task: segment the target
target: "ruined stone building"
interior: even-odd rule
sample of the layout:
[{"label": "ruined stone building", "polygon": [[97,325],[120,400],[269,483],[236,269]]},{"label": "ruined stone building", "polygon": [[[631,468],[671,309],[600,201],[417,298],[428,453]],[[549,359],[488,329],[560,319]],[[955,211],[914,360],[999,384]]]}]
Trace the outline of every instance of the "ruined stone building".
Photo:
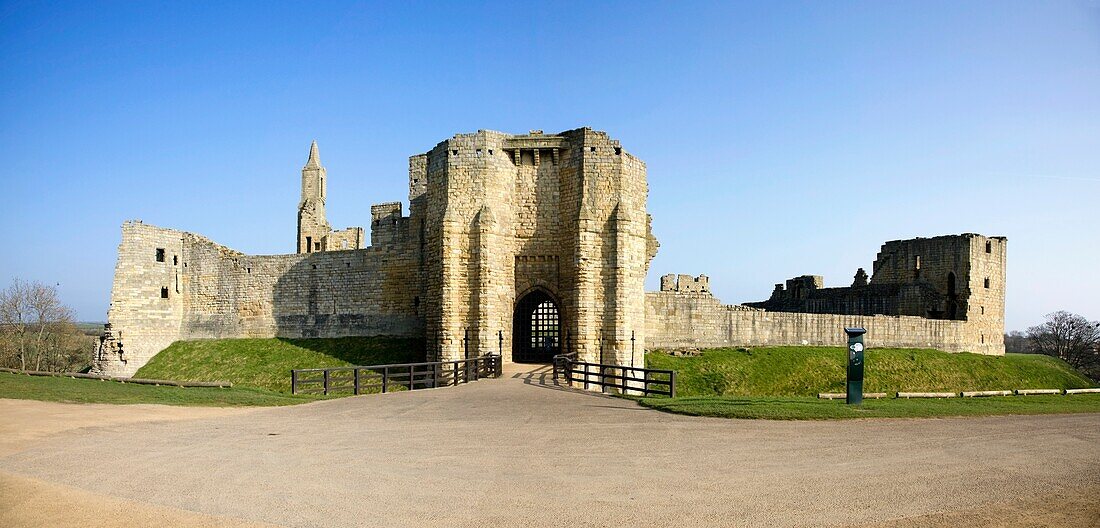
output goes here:
[{"label": "ruined stone building", "polygon": [[707,276],[666,275],[661,278],[661,291],[647,294],[647,329],[650,346],[673,347],[698,346],[739,346],[745,344],[785,344],[842,345],[847,337],[835,330],[844,326],[865,327],[868,345],[941,349],[946,351],[1003,354],[1006,238],[964,234],[888,242],[882,246],[870,277],[860,267],[850,287],[825,288],[822,276],[804,275],[776,285],[769,300],[730,306],[722,305],[710,292]]},{"label": "ruined stone building", "polygon": [[327,173],[314,142],[302,171],[295,254],[249,256],[191,233],[130,221],[123,224],[106,332],[93,370],[128,376],[174,340],[278,336],[298,338],[387,335],[425,338],[429,358],[446,360],[500,353],[506,361],[544,362],[564,350],[577,352],[582,359],[610,364],[641,366],[646,347],[788,344],[842,344],[844,324],[867,326],[869,345],[925,346],[947,350],[1003,354],[1004,239],[968,235],[886,243],[869,280],[846,288],[823,288],[819,277],[800,277],[777,289],[770,300],[752,305],[723,305],[711,294],[707,277],[664,276],[659,292],[645,293],[643,283],[659,246],[651,231],[645,164],[604,133],[584,128],[553,134],[512,135],[489,131],[456,135],[409,159],[409,215],[400,201],[372,205],[369,246],[361,227],[333,230],[325,217]]}]

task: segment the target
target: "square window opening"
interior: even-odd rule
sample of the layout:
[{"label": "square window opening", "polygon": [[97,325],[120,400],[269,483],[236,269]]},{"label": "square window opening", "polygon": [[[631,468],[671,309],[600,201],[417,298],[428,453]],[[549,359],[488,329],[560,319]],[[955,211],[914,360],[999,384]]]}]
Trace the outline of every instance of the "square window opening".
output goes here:
[{"label": "square window opening", "polygon": [[165,262],[165,249],[163,248],[156,248],[155,256],[156,262]]}]

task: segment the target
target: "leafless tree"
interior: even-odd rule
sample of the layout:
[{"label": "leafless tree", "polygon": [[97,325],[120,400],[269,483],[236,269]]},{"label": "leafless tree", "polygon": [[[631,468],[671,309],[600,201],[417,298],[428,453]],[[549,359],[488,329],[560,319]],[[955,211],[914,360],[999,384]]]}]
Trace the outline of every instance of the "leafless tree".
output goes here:
[{"label": "leafless tree", "polygon": [[74,329],[71,310],[60,302],[56,288],[36,282],[30,285],[27,292],[27,303],[30,309],[36,332],[34,345],[35,351],[35,370],[41,370],[43,358],[52,363],[59,351],[55,348],[46,346],[48,341],[56,334],[66,330],[70,331]]},{"label": "leafless tree", "polygon": [[14,353],[19,361],[21,369],[26,369],[27,355],[27,341],[26,337],[32,317],[28,302],[28,286],[19,279],[15,279],[10,286],[0,292],[0,322],[3,326],[5,340],[10,343]]},{"label": "leafless tree", "polygon": [[1100,343],[1100,322],[1091,321],[1080,315],[1064,311],[1059,311],[1047,315],[1044,324],[1028,328],[1027,336],[1036,352],[1058,357],[1079,370],[1087,371],[1095,368],[1100,361],[1100,357],[1097,353],[1097,348]]},{"label": "leafless tree", "polygon": [[86,336],[82,336],[74,324],[71,310],[60,301],[56,288],[37,282],[28,283],[15,279],[10,286],[0,292],[0,331],[3,335],[0,350],[2,362],[25,370],[32,361],[34,370],[66,370],[81,366],[80,357],[86,353],[88,345]]}]

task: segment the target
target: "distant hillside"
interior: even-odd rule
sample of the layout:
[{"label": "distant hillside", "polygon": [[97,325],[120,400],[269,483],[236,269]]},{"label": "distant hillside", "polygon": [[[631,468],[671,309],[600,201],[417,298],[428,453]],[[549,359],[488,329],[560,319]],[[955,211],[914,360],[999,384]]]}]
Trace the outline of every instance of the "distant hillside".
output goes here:
[{"label": "distant hillside", "polygon": [[260,388],[290,393],[290,369],[415,362],[423,361],[425,356],[424,340],[420,339],[377,337],[347,337],[331,339],[234,339],[179,341],[158,354],[137,372],[134,377],[183,381],[230,381],[236,386]]},{"label": "distant hillside", "polygon": [[[842,347],[762,347],[741,351],[737,349],[711,349],[696,357],[674,357],[662,352],[647,353],[647,367],[678,370],[677,396],[813,396],[822,392],[845,392],[846,349]],[[1009,354],[1002,356],[987,356],[965,353],[952,354],[933,350],[909,349],[871,349],[866,353],[865,392],[995,390],[1034,388],[1081,388],[1093,386],[1092,382],[1059,359],[1043,355]]]},{"label": "distant hillside", "polygon": [[104,323],[100,322],[78,322],[74,324],[82,334],[98,336],[103,333]]}]

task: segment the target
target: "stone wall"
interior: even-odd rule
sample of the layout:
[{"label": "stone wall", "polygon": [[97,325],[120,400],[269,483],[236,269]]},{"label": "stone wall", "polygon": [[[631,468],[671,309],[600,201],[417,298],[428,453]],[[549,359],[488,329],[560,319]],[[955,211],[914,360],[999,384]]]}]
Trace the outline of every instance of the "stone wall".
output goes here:
[{"label": "stone wall", "polygon": [[[658,245],[650,230],[645,165],[605,133],[584,128],[553,134],[512,135],[490,131],[456,135],[409,159],[410,214],[406,218],[398,201],[371,206],[371,247],[352,250],[363,241],[362,229],[332,231],[325,217],[326,174],[314,142],[302,174],[296,255],[250,256],[216,244],[198,235],[136,223],[124,225],[109,319],[124,346],[123,360],[100,365],[115,374],[129,374],[175,339],[246,337],[325,337],[386,334],[426,336],[429,358],[456,359],[468,354],[502,353],[506,362],[512,358],[514,326],[531,323],[531,313],[517,314],[518,300],[535,291],[556,303],[560,324],[553,350],[577,350],[582,358],[618,364],[641,363],[645,344],[644,278]],[[158,248],[169,251],[173,262],[149,264],[149,256]],[[168,297],[160,298],[161,284],[171,287]]]},{"label": "stone wall", "polygon": [[862,327],[867,329],[866,341],[869,347],[898,347],[931,348],[952,352],[969,352],[995,355],[1004,353],[1003,346],[988,340],[981,342],[981,325],[966,321],[929,319],[913,316],[869,316],[809,313],[775,312],[738,305],[723,305],[713,295],[701,293],[651,292],[646,295],[647,332],[650,348],[712,347],[794,345],[842,346],[847,342],[843,327]]},{"label": "stone wall", "polygon": [[[551,135],[536,131],[520,135],[488,131],[456,135],[409,159],[409,216],[404,216],[400,201],[372,205],[369,248],[361,227],[333,232],[325,216],[327,177],[314,142],[302,171],[296,254],[261,256],[243,254],[195,234],[133,222],[124,223],[109,317],[112,347],[96,356],[96,370],[115,375],[129,375],[176,339],[256,337],[425,336],[429,359],[451,359],[499,352],[509,362],[522,325],[532,325],[537,306],[557,306],[557,323],[537,336],[527,327],[528,353],[569,350],[586,360],[622,365],[642,363],[645,347],[763,344],[843,344],[843,325],[864,325],[872,345],[933,347],[953,351],[1002,353],[1005,239],[965,235],[884,244],[869,285],[863,272],[855,286],[825,295],[821,276],[804,276],[779,286],[776,297],[792,302],[792,312],[842,307],[855,315],[784,313],[721,304],[711,294],[707,276],[662,276],[660,292],[645,294],[642,284],[659,245],[651,232],[645,164],[604,132],[582,128]],[[903,316],[949,297],[958,301],[960,320],[948,321]],[[878,310],[897,312],[898,317],[869,315]],[[869,295],[889,302],[866,302]]]},{"label": "stone wall", "polygon": [[869,282],[861,267],[851,287],[824,288],[821,276],[805,275],[777,285],[769,300],[745,305],[775,312],[816,313],[820,314],[917,316],[921,318],[964,321],[966,349],[1003,354],[1004,308],[1007,240],[1003,237],[987,237],[972,233],[885,242],[877,256]]},{"label": "stone wall", "polygon": [[[97,361],[96,370],[113,375],[130,375],[173,341],[188,339],[258,337],[325,337],[382,335],[423,336],[423,322],[418,310],[420,289],[414,252],[397,243],[359,250],[265,256],[244,254],[214,243],[200,235],[129,221],[123,227],[108,318],[123,349],[121,356],[111,354]],[[157,261],[162,249],[164,260]]]}]

